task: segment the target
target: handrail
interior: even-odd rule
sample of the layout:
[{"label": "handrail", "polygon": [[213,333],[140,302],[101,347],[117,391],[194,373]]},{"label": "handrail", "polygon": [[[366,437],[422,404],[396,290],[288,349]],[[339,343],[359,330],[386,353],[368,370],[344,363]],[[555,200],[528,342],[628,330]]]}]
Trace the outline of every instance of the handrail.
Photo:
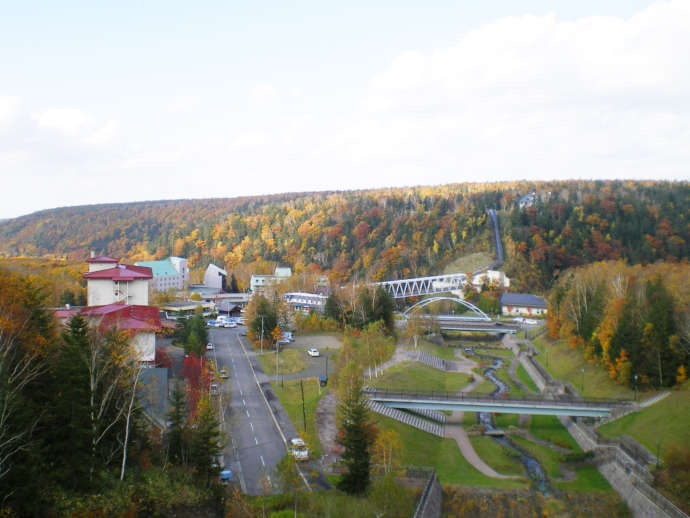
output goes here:
[{"label": "handrail", "polygon": [[384,397],[415,398],[452,400],[461,401],[470,401],[474,400],[504,402],[508,401],[513,402],[562,404],[577,404],[585,406],[604,405],[619,405],[632,403],[632,400],[604,398],[591,398],[565,397],[561,396],[557,399],[546,399],[542,397],[534,396],[524,396],[507,398],[500,396],[496,396],[484,394],[463,393],[444,391],[431,391],[382,388],[365,387],[364,390],[370,397]]}]

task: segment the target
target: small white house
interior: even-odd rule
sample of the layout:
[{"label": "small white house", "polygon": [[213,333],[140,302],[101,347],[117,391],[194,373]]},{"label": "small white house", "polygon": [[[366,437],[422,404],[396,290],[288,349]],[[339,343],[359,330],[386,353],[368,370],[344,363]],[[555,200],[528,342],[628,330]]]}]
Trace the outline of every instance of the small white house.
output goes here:
[{"label": "small white house", "polygon": [[544,317],[547,313],[547,305],[545,300],[541,297],[532,294],[514,293],[503,293],[500,298],[500,302],[502,314],[506,316],[539,316]]},{"label": "small white house", "polygon": [[479,273],[473,276],[471,283],[476,291],[480,291],[484,283],[490,287],[507,289],[510,285],[510,279],[506,276],[504,272],[491,270],[487,270],[487,271]]}]

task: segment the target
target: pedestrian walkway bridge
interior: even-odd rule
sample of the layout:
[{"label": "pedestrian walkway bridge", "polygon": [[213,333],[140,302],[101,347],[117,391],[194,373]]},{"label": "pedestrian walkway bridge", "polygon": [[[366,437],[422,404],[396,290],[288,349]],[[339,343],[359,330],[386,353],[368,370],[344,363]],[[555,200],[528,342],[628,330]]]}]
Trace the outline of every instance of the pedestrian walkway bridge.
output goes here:
[{"label": "pedestrian walkway bridge", "polygon": [[462,291],[467,281],[467,275],[464,273],[452,273],[443,275],[385,281],[374,283],[374,286],[380,286],[390,294],[393,299],[450,292]]},{"label": "pedestrian walkway bridge", "polygon": [[368,398],[373,402],[393,408],[409,410],[442,410],[521,414],[584,417],[608,417],[614,407],[626,406],[632,403],[626,400],[566,398],[554,399],[546,399],[538,397],[525,397],[515,398],[475,394],[454,393],[439,391],[407,391],[380,389],[375,389],[368,387],[364,390]]}]

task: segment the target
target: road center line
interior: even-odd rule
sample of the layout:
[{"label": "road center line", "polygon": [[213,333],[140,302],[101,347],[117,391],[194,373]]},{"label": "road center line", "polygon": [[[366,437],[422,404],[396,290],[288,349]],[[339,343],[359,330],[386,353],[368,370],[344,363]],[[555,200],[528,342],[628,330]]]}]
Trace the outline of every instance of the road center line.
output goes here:
[{"label": "road center line", "polygon": [[253,432],[254,430],[253,423],[250,422],[250,426],[252,430]]},{"label": "road center line", "polygon": [[244,398],[241,400],[243,401],[243,405],[246,406],[246,402]]},{"label": "road center line", "polygon": [[263,467],[265,467],[265,465],[266,465],[264,461],[263,456],[260,456],[260,460],[262,464]]},{"label": "road center line", "polygon": [[247,417],[250,417],[250,415],[247,409],[246,412]]},{"label": "road center line", "polygon": [[255,441],[255,443],[257,446],[259,442],[258,441],[257,437],[254,437]]}]

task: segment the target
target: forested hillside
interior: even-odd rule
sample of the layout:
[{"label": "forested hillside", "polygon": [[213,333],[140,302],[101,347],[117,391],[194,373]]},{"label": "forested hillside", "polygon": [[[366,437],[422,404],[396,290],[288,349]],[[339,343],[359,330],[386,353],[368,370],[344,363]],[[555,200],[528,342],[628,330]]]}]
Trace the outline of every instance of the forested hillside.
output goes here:
[{"label": "forested hillside", "polygon": [[[558,273],[566,268],[601,260],[622,258],[631,263],[680,260],[689,256],[690,222],[690,185],[686,182],[525,182],[468,184],[342,192],[288,194],[247,198],[148,202],[63,208],[48,210],[0,223],[0,252],[6,256],[58,254],[81,262],[90,250],[133,260],[147,260],[172,254],[188,257],[192,268],[202,268],[212,261],[232,271],[268,271],[276,262],[291,266],[295,272],[328,273],[336,284],[356,277],[374,280],[440,273],[444,265],[460,255],[481,250],[493,252],[487,208],[497,208],[508,261],[507,267],[517,288],[541,291],[549,287]],[[531,192],[536,193],[534,206],[519,208],[518,199]]]}]

